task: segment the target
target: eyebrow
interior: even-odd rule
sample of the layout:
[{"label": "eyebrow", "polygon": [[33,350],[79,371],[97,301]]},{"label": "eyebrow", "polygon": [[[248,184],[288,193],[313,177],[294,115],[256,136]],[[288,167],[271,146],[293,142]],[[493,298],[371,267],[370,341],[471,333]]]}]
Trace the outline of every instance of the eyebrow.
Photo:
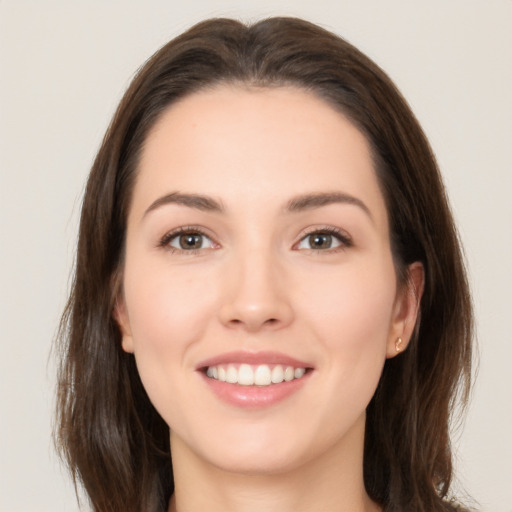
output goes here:
[{"label": "eyebrow", "polygon": [[210,197],[196,194],[187,194],[176,192],[172,192],[157,199],[145,210],[143,217],[144,217],[149,213],[162,206],[170,204],[176,204],[203,211],[221,213],[224,211],[223,205],[218,201]]},{"label": "eyebrow", "polygon": [[[358,206],[373,220],[372,214],[369,209],[363,201],[351,195],[340,192],[319,192],[297,196],[289,200],[285,206],[285,211],[292,213],[318,208],[334,204],[346,204]],[[225,209],[221,202],[207,196],[196,194],[188,194],[177,192],[172,192],[157,199],[145,210],[143,218],[149,213],[162,206],[170,204],[177,204],[202,211],[218,213],[223,213]]]},{"label": "eyebrow", "polygon": [[373,220],[372,214],[366,204],[361,200],[349,194],[338,192],[323,192],[303,195],[292,198],[287,204],[285,209],[290,212],[298,212],[302,211],[339,203],[353,205],[360,208]]}]

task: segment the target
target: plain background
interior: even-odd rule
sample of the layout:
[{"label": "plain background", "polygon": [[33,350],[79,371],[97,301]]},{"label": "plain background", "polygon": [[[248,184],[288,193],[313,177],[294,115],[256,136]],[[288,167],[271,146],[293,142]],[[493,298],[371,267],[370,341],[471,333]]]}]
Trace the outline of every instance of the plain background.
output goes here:
[{"label": "plain background", "polygon": [[77,510],[71,485],[52,450],[51,431],[55,368],[48,354],[68,289],[82,191],[86,176],[112,113],[136,69],[165,42],[199,20],[216,15],[252,20],[271,15],[300,15],[340,34],[364,51],[388,72],[407,98],[430,139],[441,166],[465,248],[474,294],[480,351],[480,371],[464,430],[453,437],[458,479],[486,512],[512,512],[512,335],[509,327],[512,309],[512,0],[439,0],[419,1],[346,0],[206,1],[0,1],[0,400],[0,512],[72,512]]}]

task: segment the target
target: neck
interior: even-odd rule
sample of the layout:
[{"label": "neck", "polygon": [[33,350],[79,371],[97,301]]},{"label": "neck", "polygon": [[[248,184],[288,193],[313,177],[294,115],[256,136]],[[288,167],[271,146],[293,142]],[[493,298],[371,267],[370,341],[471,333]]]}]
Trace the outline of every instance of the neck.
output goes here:
[{"label": "neck", "polygon": [[169,506],[169,512],[197,512],[205,510],[213,512],[305,512],[320,510],[327,512],[377,512],[381,510],[368,496],[364,487],[362,465],[363,458],[364,424],[362,429],[357,429],[335,447],[313,461],[308,461],[289,470],[281,472],[250,474],[244,474],[227,471],[206,462],[191,451],[182,440],[172,435],[171,440],[175,486],[175,491]]}]

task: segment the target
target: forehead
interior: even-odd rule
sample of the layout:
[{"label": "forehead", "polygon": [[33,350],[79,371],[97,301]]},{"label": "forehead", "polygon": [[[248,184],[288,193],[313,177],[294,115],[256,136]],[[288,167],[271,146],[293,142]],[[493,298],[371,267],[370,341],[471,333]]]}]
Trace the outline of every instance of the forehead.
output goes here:
[{"label": "forehead", "polygon": [[253,88],[222,85],[212,89],[199,92],[186,97],[168,108],[150,132],[146,140],[139,165],[137,182],[134,193],[134,202],[138,199],[147,204],[160,195],[174,191],[200,193],[243,204],[254,199],[285,201],[287,197],[313,192],[338,191],[355,195],[372,204],[385,216],[385,208],[377,181],[369,145],[364,135],[346,118],[326,102],[311,93],[293,87]]}]

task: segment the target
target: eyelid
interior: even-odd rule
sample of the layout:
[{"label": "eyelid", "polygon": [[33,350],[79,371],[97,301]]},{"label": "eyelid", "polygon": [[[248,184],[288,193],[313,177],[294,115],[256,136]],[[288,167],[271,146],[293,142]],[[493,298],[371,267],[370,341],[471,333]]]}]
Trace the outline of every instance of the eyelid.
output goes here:
[{"label": "eyelid", "polygon": [[[330,253],[346,249],[349,247],[353,246],[353,241],[349,233],[339,228],[332,226],[315,226],[306,229],[301,235],[298,241],[291,247],[296,250],[307,250],[319,252],[325,252]],[[326,234],[334,237],[340,244],[338,247],[326,249],[301,249],[297,246],[309,236],[318,233]]]},{"label": "eyelid", "polygon": [[[186,225],[171,230],[165,233],[159,240],[156,247],[162,248],[170,252],[174,252],[182,254],[195,254],[199,252],[220,248],[220,245],[216,241],[212,235],[208,233],[205,229],[199,226],[190,225]],[[170,242],[177,237],[185,234],[197,234],[209,239],[213,247],[202,248],[185,250],[174,247],[170,245]]]}]

